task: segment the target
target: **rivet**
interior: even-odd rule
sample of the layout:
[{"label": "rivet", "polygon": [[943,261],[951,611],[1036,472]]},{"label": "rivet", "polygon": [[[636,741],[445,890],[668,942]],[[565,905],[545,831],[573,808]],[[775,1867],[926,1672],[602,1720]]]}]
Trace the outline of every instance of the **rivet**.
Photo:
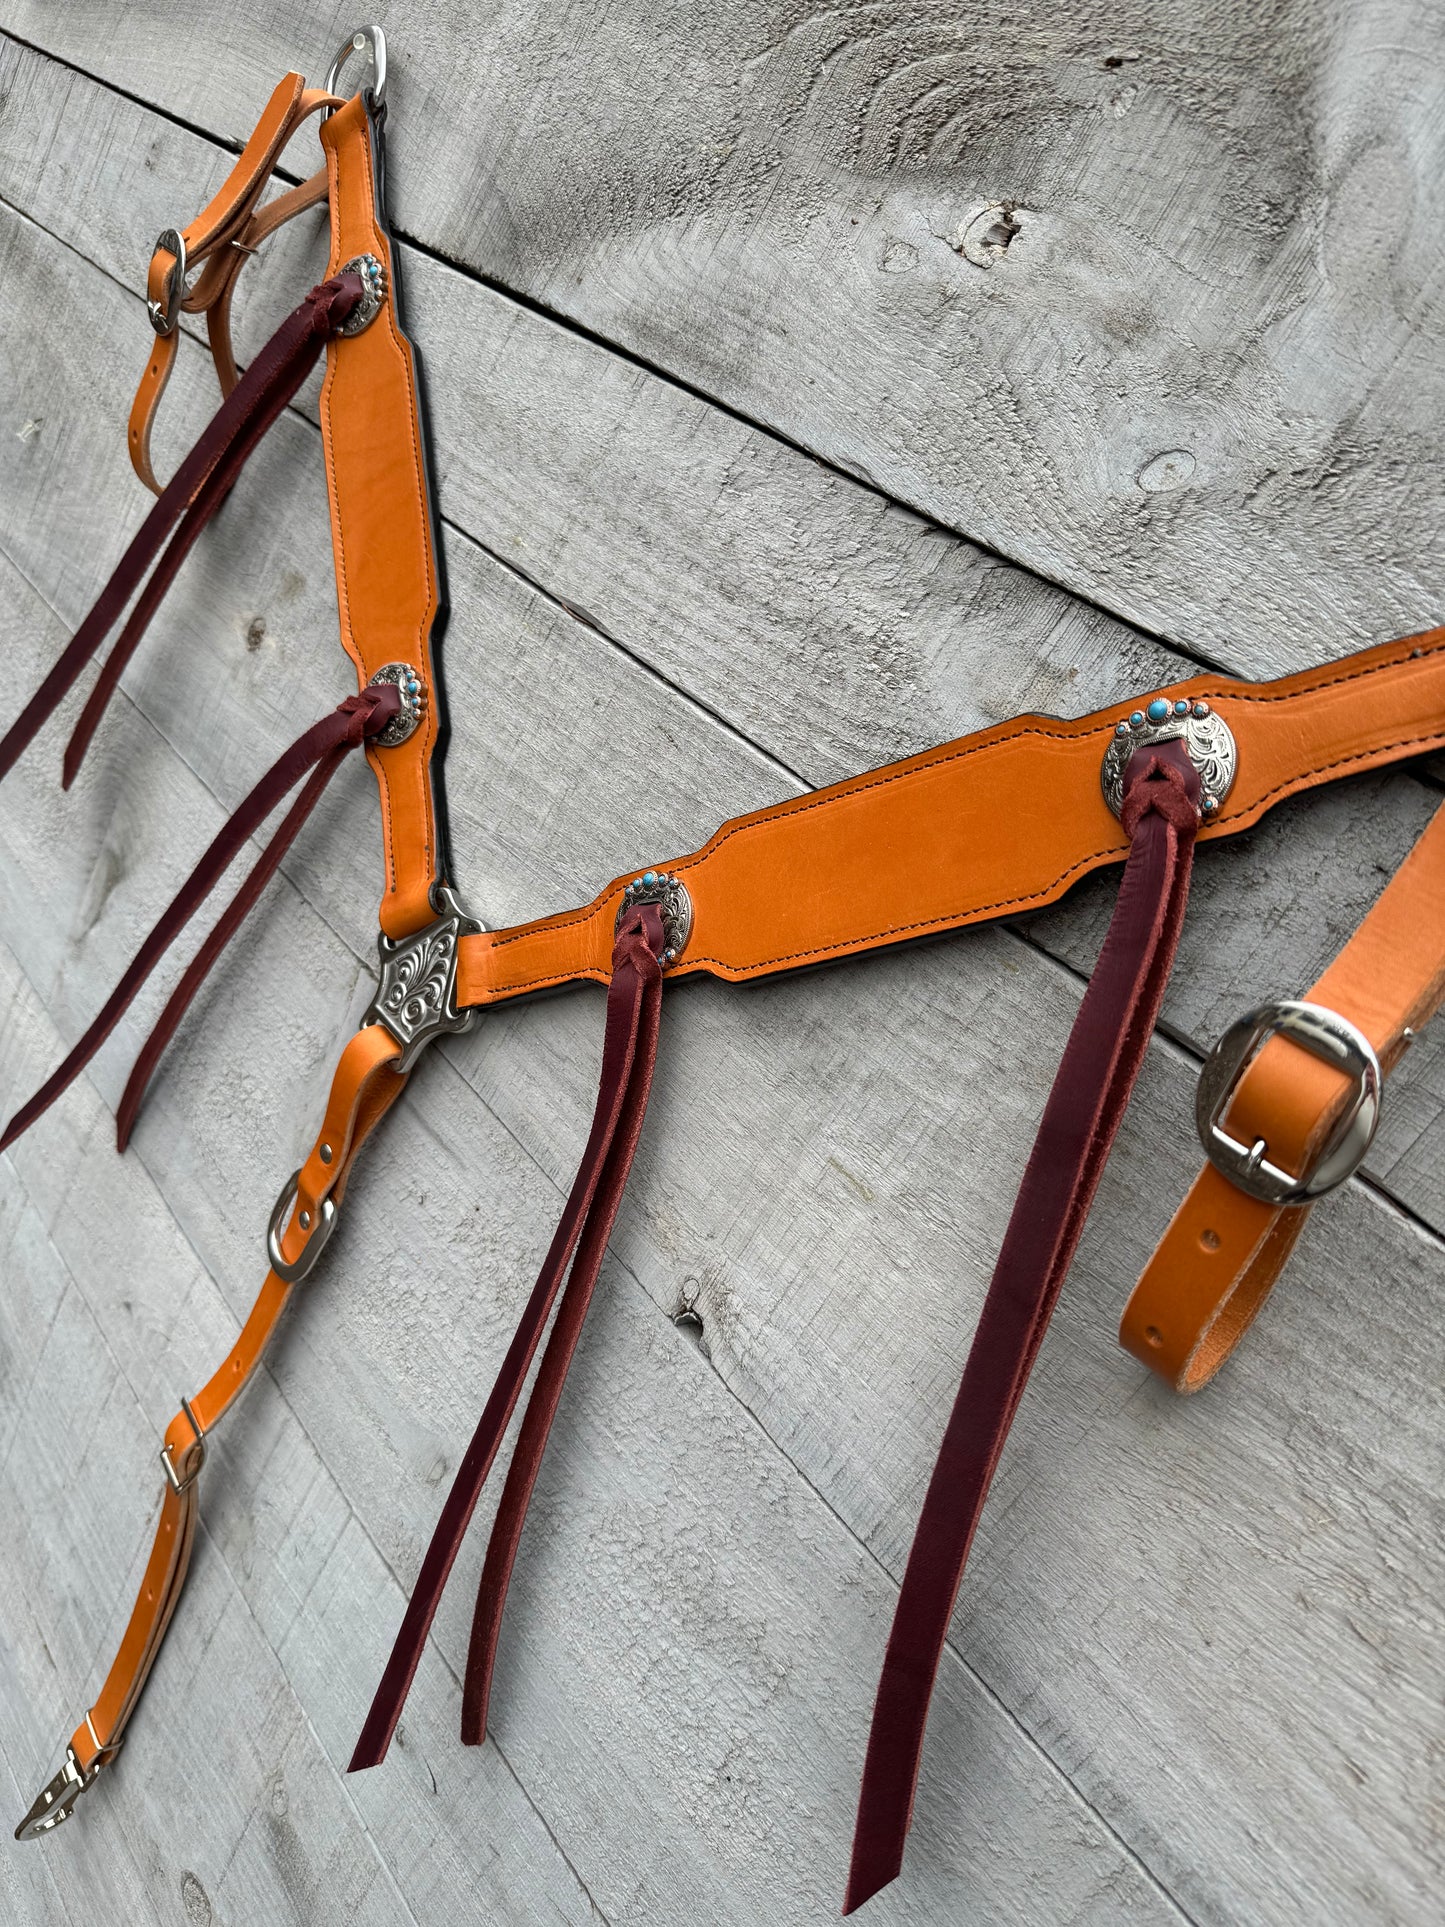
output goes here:
[{"label": "rivet", "polygon": [[309,1212],[303,1210],[299,1215],[298,1220],[299,1227],[304,1231],[309,1230],[311,1223],[311,1216]]},{"label": "rivet", "polygon": [[319,1147],[319,1156],[323,1164],[331,1164],[333,1154],[331,1145],[328,1143],[322,1143]]}]

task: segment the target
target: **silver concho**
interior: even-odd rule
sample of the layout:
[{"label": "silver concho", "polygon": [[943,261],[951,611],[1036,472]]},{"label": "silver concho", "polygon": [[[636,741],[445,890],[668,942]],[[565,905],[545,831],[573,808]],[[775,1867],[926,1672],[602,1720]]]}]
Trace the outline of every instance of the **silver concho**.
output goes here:
[{"label": "silver concho", "polygon": [[676,961],[685,947],[691,933],[693,914],[692,903],[685,886],[674,874],[648,870],[626,885],[614,928],[620,928],[624,917],[630,909],[642,904],[658,905],[662,923],[665,946],[660,961],[664,969]]},{"label": "silver concho", "polygon": [[1157,697],[1116,724],[1102,763],[1101,784],[1105,800],[1116,817],[1121,813],[1125,770],[1136,748],[1169,741],[1182,741],[1199,777],[1201,786],[1200,809],[1205,820],[1215,815],[1231,791],[1237,771],[1237,749],[1231,729],[1206,701]]},{"label": "silver concho", "polygon": [[393,747],[406,741],[419,726],[425,713],[427,700],[425,684],[419,672],[413,665],[403,662],[393,662],[383,666],[371,677],[369,686],[392,684],[399,689],[402,699],[401,710],[391,723],[372,740],[378,746]]},{"label": "silver concho", "polygon": [[360,275],[363,286],[362,299],[339,329],[341,336],[353,337],[362,332],[379,313],[387,292],[387,280],[385,268],[379,259],[371,253],[364,253],[343,263],[338,273],[355,272]]},{"label": "silver concho", "polygon": [[473,1009],[458,1009],[456,999],[459,936],[479,933],[485,926],[466,915],[449,887],[440,884],[433,891],[434,904],[445,913],[414,935],[395,941],[379,936],[380,980],[377,994],[362,1020],[363,1025],[381,1024],[403,1048],[394,1068],[407,1071],[422,1048],[441,1032],[467,1030],[476,1014]]}]

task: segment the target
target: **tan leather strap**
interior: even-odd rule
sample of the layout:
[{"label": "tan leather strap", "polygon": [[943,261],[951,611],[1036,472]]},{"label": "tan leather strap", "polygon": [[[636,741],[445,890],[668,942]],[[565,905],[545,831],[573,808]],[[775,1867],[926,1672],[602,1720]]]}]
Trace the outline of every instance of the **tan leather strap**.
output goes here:
[{"label": "tan leather strap", "polygon": [[[269,1271],[237,1341],[212,1377],[178,1412],[165,1431],[162,1453],[167,1478],[152,1549],[131,1615],[101,1691],[70,1739],[67,1764],[43,1792],[16,1831],[16,1838],[31,1837],[66,1816],[56,1810],[70,1798],[114,1757],[162,1643],[186,1576],[198,1512],[198,1476],[205,1458],[205,1437],[251,1382],[297,1282]],[[327,1198],[340,1201],[356,1154],[408,1081],[393,1068],[401,1049],[384,1030],[371,1025],[351,1038],[338,1064],[321,1130],[303,1171],[278,1249],[284,1261],[298,1260],[310,1244],[308,1216]]]},{"label": "tan leather strap", "polygon": [[425,706],[418,728],[399,746],[367,750],[381,794],[386,883],[379,913],[381,928],[392,940],[409,935],[435,918],[431,890],[442,874],[433,768],[440,724],[433,637],[444,609],[432,516],[415,357],[397,316],[394,253],[385,221],[367,104],[359,94],[321,125],[330,180],[333,265],[367,254],[376,257],[386,273],[386,297],[377,316],[360,334],[330,344],[320,411],[330,503],[342,642],[364,684],[387,664],[406,663],[419,673]]},{"label": "tan leather strap", "polygon": [[[1124,860],[1127,839],[1100,794],[1100,766],[1122,711],[1118,706],[1072,722],[1030,715],[724,825],[699,852],[668,864],[692,899],[692,933],[670,976],[702,972],[734,981],[789,970],[1047,905],[1093,869]],[[1201,844],[1247,829],[1278,802],[1302,789],[1445,746],[1445,629],[1436,629],[1268,684],[1244,684],[1203,676],[1160,692],[1171,701],[1207,701],[1231,727],[1238,749],[1238,775],[1224,806],[1200,830]],[[464,1005],[487,1005],[579,979],[607,980],[613,930],[627,880],[618,877],[590,905],[506,930],[462,938],[457,996]]]},{"label": "tan leather strap", "polygon": [[[1182,1394],[1197,1391],[1218,1372],[1264,1303],[1309,1215],[1310,1205],[1277,1207],[1245,1193],[1211,1163],[1206,1165],[1174,1217],[1124,1309],[1119,1343]],[[1445,998],[1445,812],[1442,806],[1348,944],[1307,994],[1307,1000],[1347,1019],[1369,1040],[1386,1075]],[[1271,1037],[1241,1075],[1223,1123],[1231,1135],[1248,1145],[1264,1140],[1271,1164],[1297,1172],[1306,1169],[1330,1136],[1352,1089],[1342,1074],[1284,1037]]]},{"label": "tan leather strap", "polygon": [[156,494],[162,491],[151,462],[152,427],[175,362],[179,342],[178,313],[205,313],[212,352],[223,397],[233,390],[238,379],[229,326],[235,283],[244,264],[277,227],[327,198],[328,184],[324,169],[259,210],[257,205],[287,143],[309,116],[338,101],[323,90],[307,89],[302,75],[292,72],[280,82],[225,182],[206,208],[181,232],[187,273],[199,270],[184,291],[172,297],[178,258],[170,248],[156,246],[147,275],[147,298],[154,310],[172,308],[169,327],[157,334],[133,403],[128,430],[128,446],[135,473]]}]

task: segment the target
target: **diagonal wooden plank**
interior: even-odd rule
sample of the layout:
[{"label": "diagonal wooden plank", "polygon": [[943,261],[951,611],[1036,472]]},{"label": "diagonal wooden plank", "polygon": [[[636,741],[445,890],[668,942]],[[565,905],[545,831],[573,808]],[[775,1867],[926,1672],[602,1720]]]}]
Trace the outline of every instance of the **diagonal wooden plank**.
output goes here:
[{"label": "diagonal wooden plank", "polygon": [[[1173,640],[1207,648],[1236,667],[1278,666],[1291,635],[1322,657],[1365,637],[1424,626],[1438,612],[1442,301],[1445,285],[1430,238],[1441,176],[1441,67],[1429,0],[1381,0],[1321,17],[1305,0],[1214,0],[1179,17],[1095,8],[1062,20],[1025,6],[770,3],[697,12],[660,0],[644,9],[472,9],[434,0],[394,17],[391,87],[395,201],[405,231],[929,514]],[[323,60],[312,16],[289,0],[263,0],[239,40],[223,9],[192,9],[179,46],[167,0],[126,7],[5,0],[0,24],[211,135],[237,140],[279,71]],[[997,258],[988,249],[1006,203],[1017,231]]]},{"label": "diagonal wooden plank", "polygon": [[[1403,1457],[1380,1494],[1320,1358],[1355,1316],[1352,1270],[1315,1259],[1316,1282],[1252,1367],[1312,1414],[1330,1445],[1302,1468],[1273,1452],[1269,1475],[1303,1487],[1306,1519],[1327,1491],[1352,1491],[1359,1535],[1323,1573],[1316,1629],[1302,1626],[1263,1582],[1281,1556],[1276,1538],[1250,1525],[1258,1486],[1241,1491],[1227,1468],[1262,1449],[1259,1384],[1250,1376],[1203,1434],[1152,1418],[1142,1466],[1134,1368],[1111,1345],[1122,1255],[1134,1262],[1187,1164],[1183,1079],[1169,1057],[1151,1075],[1102,1216],[1109,1242],[1091,1245],[1042,1370],[980,1564],[980,1593],[1026,1646],[984,1677],[1034,1733],[1075,1733],[1079,1787],[1094,1805],[1151,1833],[1167,1883],[1199,1918],[1225,1918],[1291,1891],[1326,1909],[1365,1879],[1406,1897],[1431,1862],[1411,1788],[1419,1719],[1402,1681],[1354,1652],[1346,1567],[1374,1544],[1403,1475],[1423,1523],[1432,1513],[1428,1439],[1407,1421],[1430,1379],[1399,1378],[1388,1319],[1410,1305],[1411,1273],[1440,1259],[1367,1199],[1382,1274],[1400,1282],[1374,1325],[1353,1407],[1363,1427],[1400,1427]],[[1054,968],[999,932],[736,998],[713,986],[677,1000],[642,1179],[618,1248],[657,1305],[700,1318],[713,1364],[836,1511],[896,1569],[1002,1221],[1009,1184],[1071,1010],[1072,986]],[[326,1451],[390,1564],[410,1573],[435,1507],[434,1467],[458,1449],[437,1436],[426,1388],[454,1366],[476,1235],[511,1279],[526,1275],[520,1250],[492,1244],[518,1171],[490,1183],[471,1157],[474,1126],[433,1109],[449,1095],[439,1062],[417,1094],[418,1141],[389,1183],[380,1145],[351,1232],[363,1253],[355,1344],[339,1348],[370,1367],[406,1293],[387,1398],[337,1374],[337,1353],[285,1385]],[[458,634],[483,636],[512,679],[495,687],[491,766],[479,754],[462,789],[498,839],[497,889],[517,889],[516,865],[536,861],[619,834],[569,773],[598,761],[620,715],[636,741],[661,740],[689,785],[644,798],[663,825],[756,778],[755,758],[687,705],[556,614],[495,565],[457,558]],[[317,1004],[344,998],[354,966],[345,955],[319,970],[288,919],[258,927],[256,967],[229,972],[202,1025],[190,1026],[142,1127],[141,1150],[210,1270],[244,1279],[278,1167],[274,1084],[236,1108],[235,1072],[270,1019],[280,959]],[[561,1181],[580,1140],[596,1046],[596,1000],[581,998],[506,1014],[453,1053],[517,1143]],[[1259,1595],[1280,1615],[1293,1725],[1311,1737],[1288,1762],[1233,1752],[1239,1710],[1214,1678],[1207,1645],[1218,1597],[1242,1612]],[[1391,1872],[1353,1828],[1319,1829],[1317,1758],[1352,1742],[1351,1710],[1318,1682],[1364,1663],[1371,1693],[1394,1704],[1392,1752],[1369,1760]],[[1228,1520],[1198,1632],[1176,1625],[1199,1538],[1193,1498],[1212,1477]],[[1412,1532],[1379,1609],[1394,1641],[1419,1639],[1419,1575],[1432,1570],[1428,1527]],[[122,865],[137,919],[164,894],[164,824],[205,808],[176,796]],[[118,717],[91,778],[101,798],[134,780],[133,722]],[[68,869],[83,879],[111,817],[66,798]],[[93,943],[67,960],[75,1005],[91,1004],[109,966]],[[555,790],[497,796],[512,750],[557,779]],[[1273,1872],[1243,1852],[1255,1808],[1269,1806],[1280,1845]],[[1172,1708],[1180,1668],[1215,1710],[1181,1731]],[[1081,1670],[1072,1629],[1080,1613],[1118,1635]],[[1155,1591],[1140,1586],[1129,1520],[1150,1519]],[[505,1325],[491,1326],[463,1375],[482,1384]],[[12,845],[14,863],[56,840],[38,821]],[[325,1054],[298,1023],[304,1082]],[[22,623],[15,660],[55,645]],[[48,785],[17,790],[28,811],[55,807]],[[1134,1677],[1143,1651],[1155,1686],[1143,1711]],[[690,1101],[699,1076],[728,1096],[725,1105]],[[1160,1748],[1189,1763],[1160,1789]],[[98,1073],[111,1092],[121,1066],[109,1058]],[[1038,1545],[1071,1548],[1039,1569]],[[931,1781],[941,1817],[957,1796]],[[1020,1507],[1035,1528],[1018,1542]]]},{"label": "diagonal wooden plank", "polygon": [[[405,278],[431,377],[443,503],[455,524],[730,723],[802,783],[819,784],[1033,706],[1067,715],[1134,694],[1180,672],[1170,654],[1105,616],[880,502],[864,490],[442,265],[409,251]],[[1362,915],[1434,807],[1434,794],[1390,776],[1344,787],[1281,811],[1249,839],[1213,853],[1202,867],[1190,931],[1165,1012],[1171,1030],[1202,1053],[1244,1007],[1308,987]],[[91,82],[19,49],[0,135],[0,190],[122,280],[182,177],[208,181],[226,162],[211,146]],[[289,530],[270,508],[266,456],[252,492],[232,504],[239,573],[228,544],[199,578],[186,647],[210,662],[220,634],[227,674],[246,643],[250,700],[274,714],[275,648],[315,647],[330,623],[324,565],[307,582]],[[118,544],[135,502],[123,460],[104,419],[82,449],[65,436],[70,483],[37,490],[33,475],[51,459],[37,430],[6,503],[9,547],[54,603],[78,617],[87,597],[70,591],[67,572]],[[1435,1169],[1445,1144],[1445,1038],[1428,1033],[1397,1076],[1370,1169],[1411,1210],[1441,1224]],[[26,394],[47,392],[72,421],[89,393],[119,416],[127,405],[126,345],[142,327],[137,308],[83,275],[57,271],[45,297],[56,309],[113,317],[114,344],[93,355],[77,340],[56,378],[43,342],[17,379],[19,428],[32,418]],[[196,693],[167,658],[136,687],[138,699],[223,796],[241,795],[256,752],[195,725]],[[585,898],[600,879],[585,840],[554,839],[500,915],[518,918],[567,901],[561,875]],[[1085,971],[1101,937],[1107,880],[1034,927],[1037,942]],[[246,319],[258,331],[317,268],[303,247],[268,261]],[[458,737],[483,725],[492,663],[454,682]],[[490,810],[458,823],[463,885],[487,871]],[[208,376],[182,363],[174,433],[194,433],[210,394]],[[372,885],[361,870],[309,882],[344,920]],[[102,201],[127,223],[124,237],[93,233],[76,211]],[[71,503],[79,495],[105,504],[92,522],[74,523]],[[763,769],[747,805],[787,792]],[[613,868],[658,852],[643,841],[619,850]],[[509,781],[532,788],[532,768],[520,756]],[[291,544],[283,566],[268,578],[256,568]],[[68,165],[35,169],[32,156],[60,152]],[[317,701],[290,683],[286,707]],[[694,842],[714,826],[705,812],[695,819]],[[52,267],[18,267],[12,285]]]}]

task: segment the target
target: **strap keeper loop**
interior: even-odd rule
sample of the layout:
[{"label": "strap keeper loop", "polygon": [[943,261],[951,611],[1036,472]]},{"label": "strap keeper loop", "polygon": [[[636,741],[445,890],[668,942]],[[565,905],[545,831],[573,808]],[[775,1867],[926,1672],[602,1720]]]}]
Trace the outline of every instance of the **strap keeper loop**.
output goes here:
[{"label": "strap keeper loop", "polygon": [[178,1476],[169,1443],[163,1442],[159,1453],[167,1481],[177,1496],[183,1495],[194,1484],[205,1461],[206,1449],[204,1432],[188,1400],[182,1397],[181,1408],[195,1435],[194,1446],[186,1449],[195,1453],[192,1469],[184,1478]]}]

